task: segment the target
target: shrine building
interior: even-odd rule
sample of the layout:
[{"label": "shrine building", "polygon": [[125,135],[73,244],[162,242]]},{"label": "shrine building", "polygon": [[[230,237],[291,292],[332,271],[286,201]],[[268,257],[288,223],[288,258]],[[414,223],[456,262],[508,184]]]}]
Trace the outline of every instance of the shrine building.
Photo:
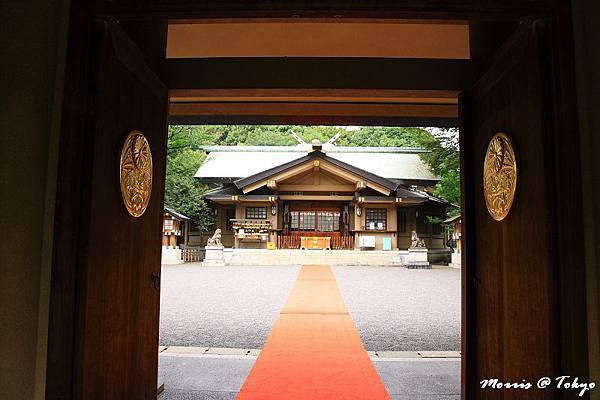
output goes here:
[{"label": "shrine building", "polygon": [[189,231],[190,218],[170,208],[166,207],[165,206],[163,216],[163,222],[162,233],[163,239],[162,244],[163,248],[169,248],[174,249],[179,246],[187,244]]},{"label": "shrine building", "polygon": [[195,175],[202,183],[215,187],[204,195],[215,215],[215,229],[221,229],[223,246],[238,248],[274,248],[291,249],[298,248],[402,250],[410,247],[412,231],[416,231],[430,249],[441,249],[445,247],[442,225],[432,222],[431,217],[444,221],[449,204],[431,195],[438,179],[421,159],[424,149],[388,147],[343,147],[328,143],[323,145],[316,140],[311,144],[302,143],[296,146],[213,146],[203,147],[208,156]]}]

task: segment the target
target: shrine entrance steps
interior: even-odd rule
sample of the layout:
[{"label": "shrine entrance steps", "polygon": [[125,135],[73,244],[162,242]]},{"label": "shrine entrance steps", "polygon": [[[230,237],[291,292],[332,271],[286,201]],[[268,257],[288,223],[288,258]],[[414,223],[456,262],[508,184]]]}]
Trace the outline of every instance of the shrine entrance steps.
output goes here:
[{"label": "shrine entrance steps", "polygon": [[393,251],[379,251],[375,250],[371,251],[349,250],[285,250],[281,249],[275,250],[249,249],[226,249],[225,254],[225,261],[227,265],[258,266],[281,265],[298,265],[311,264],[340,265],[383,266],[403,266],[408,255],[408,251],[397,250]]}]

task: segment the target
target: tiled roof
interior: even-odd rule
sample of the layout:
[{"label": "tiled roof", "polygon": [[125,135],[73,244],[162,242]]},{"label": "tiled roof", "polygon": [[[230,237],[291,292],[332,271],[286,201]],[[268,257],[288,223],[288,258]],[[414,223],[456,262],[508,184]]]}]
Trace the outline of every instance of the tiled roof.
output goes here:
[{"label": "tiled roof", "polygon": [[[222,179],[234,180],[248,177],[304,157],[311,151],[310,146],[300,145],[296,146],[210,146],[202,148],[208,153],[206,160],[198,170],[195,176],[201,179]],[[424,153],[424,149],[388,147],[343,147],[328,145],[323,145],[323,151],[327,156],[378,176],[397,181],[423,181],[435,184],[438,179],[418,155]]]},{"label": "tiled roof", "polygon": [[398,187],[398,184],[392,181],[367,171],[361,169],[332,157],[325,154],[320,151],[314,151],[305,156],[280,165],[275,167],[258,173],[242,179],[235,182],[236,186],[240,188],[251,184],[290,168],[316,158],[322,159],[365,178],[369,180],[385,187],[392,191]]},{"label": "tiled roof", "polygon": [[190,218],[168,207],[164,207],[165,211],[166,211],[175,217],[181,220],[190,220]]}]

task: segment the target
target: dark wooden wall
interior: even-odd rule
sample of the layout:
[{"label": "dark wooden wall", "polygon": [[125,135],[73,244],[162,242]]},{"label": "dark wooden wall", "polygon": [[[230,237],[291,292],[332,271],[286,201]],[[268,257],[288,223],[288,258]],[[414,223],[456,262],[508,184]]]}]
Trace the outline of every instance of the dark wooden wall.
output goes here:
[{"label": "dark wooden wall", "polygon": [[[98,22],[95,31],[96,67],[91,98],[88,151],[88,184],[84,192],[86,208],[81,222],[85,224],[81,237],[81,261],[80,287],[85,296],[79,305],[77,335],[81,340],[76,351],[77,364],[82,368],[76,387],[77,398],[89,399],[107,398],[151,399],[156,397],[159,302],[159,290],[151,274],[160,274],[161,225],[163,210],[165,164],[166,160],[167,96],[166,89],[145,64],[142,55],[119,27],[112,23]],[[119,184],[119,162],[120,148],[127,134],[133,130],[141,130],[149,141],[152,153],[154,178],[150,203],[145,213],[139,218],[131,217],[123,204]]]},{"label": "dark wooden wall", "polygon": [[[552,199],[554,187],[548,182],[552,171],[545,139],[543,88],[540,73],[539,49],[532,28],[523,28],[501,56],[501,64],[495,64],[473,91],[472,136],[464,138],[472,141],[472,165],[466,169],[473,174],[472,205],[476,231],[465,240],[471,250],[467,267],[475,267],[470,276],[475,282],[475,312],[471,320],[475,333],[474,351],[476,355],[477,380],[492,378],[519,382],[523,379],[536,381],[540,376],[553,375],[557,370],[555,352],[558,343],[556,313],[556,290],[554,254],[556,235],[552,221],[553,210],[547,199]],[[504,221],[496,222],[489,216],[483,195],[483,161],[488,142],[495,133],[501,131],[510,135],[517,150],[518,164],[518,188],[512,211]],[[553,398],[549,391],[530,391],[515,392],[515,398]],[[504,391],[478,392],[482,398],[505,398]]]},{"label": "dark wooden wall", "polygon": [[[55,246],[55,267],[57,274],[52,277],[53,290],[47,398],[106,399],[156,399],[156,390],[159,302],[159,285],[152,274],[160,275],[161,227],[163,208],[168,102],[166,89],[145,63],[144,56],[116,24],[98,20],[90,33],[90,68],[77,83],[86,85],[87,98],[72,98],[70,105],[79,104],[80,108],[73,113],[72,136],[65,135],[63,166],[72,166],[62,172],[61,192],[75,210],[62,209],[61,213],[72,226],[60,225],[65,233],[58,232],[58,237],[69,234]],[[145,214],[138,218],[131,217],[123,204],[119,183],[119,167],[120,147],[131,130],[141,130],[149,141],[153,158],[153,184],[150,202]],[[68,253],[67,238],[73,250]],[[61,254],[69,258],[65,260],[58,259]]]},{"label": "dark wooden wall", "polygon": [[[577,90],[580,156],[581,160],[581,185],[583,204],[584,226],[578,247],[583,247],[586,255],[585,266],[586,271],[585,284],[587,299],[587,321],[590,334],[588,338],[590,375],[598,381],[600,376],[600,235],[598,229],[600,222],[600,170],[597,166],[597,158],[600,153],[600,113],[600,76],[597,72],[600,68],[600,32],[597,28],[597,17],[600,13],[600,2],[593,0],[580,0],[572,3],[575,56],[570,60],[575,64],[577,83]],[[600,392],[596,391],[594,400],[600,399]]]},{"label": "dark wooden wall", "polygon": [[[463,277],[464,313],[463,336],[465,398],[572,398],[577,394],[552,389],[519,391],[479,390],[479,381],[489,378],[520,382],[524,379],[535,383],[542,376],[578,375],[585,380],[587,358],[585,312],[585,298],[576,286],[584,278],[583,252],[574,251],[581,226],[581,197],[578,188],[579,165],[568,162],[578,159],[577,124],[573,117],[576,107],[574,99],[573,71],[569,65],[569,37],[568,10],[562,9],[547,18],[523,24],[496,54],[491,67],[473,89],[463,94],[463,146],[465,250]],[[506,132],[512,139],[518,155],[518,187],[512,211],[504,221],[496,222],[489,216],[483,195],[483,160],[489,140],[497,132]]]},{"label": "dark wooden wall", "polygon": [[65,80],[62,110],[58,168],[56,187],[56,206],[54,218],[54,236],[52,260],[50,303],[49,310],[46,388],[46,398],[50,400],[72,399],[74,373],[80,368],[74,363],[75,335],[75,311],[77,300],[77,276],[79,269],[79,239],[82,226],[82,193],[87,181],[82,167],[86,156],[86,146],[88,119],[88,96],[91,62],[91,43],[93,19],[77,2],[73,2],[70,9],[69,34],[67,44],[65,70]]}]

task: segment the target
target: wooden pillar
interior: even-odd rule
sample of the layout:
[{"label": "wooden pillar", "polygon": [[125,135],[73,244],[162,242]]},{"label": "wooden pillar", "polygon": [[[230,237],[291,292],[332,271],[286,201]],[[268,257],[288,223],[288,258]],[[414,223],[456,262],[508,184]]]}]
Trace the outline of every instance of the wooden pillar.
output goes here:
[{"label": "wooden pillar", "polygon": [[186,221],[183,222],[183,228],[184,242],[184,246],[186,246],[188,245],[189,235],[189,226],[190,222],[186,220]]}]

